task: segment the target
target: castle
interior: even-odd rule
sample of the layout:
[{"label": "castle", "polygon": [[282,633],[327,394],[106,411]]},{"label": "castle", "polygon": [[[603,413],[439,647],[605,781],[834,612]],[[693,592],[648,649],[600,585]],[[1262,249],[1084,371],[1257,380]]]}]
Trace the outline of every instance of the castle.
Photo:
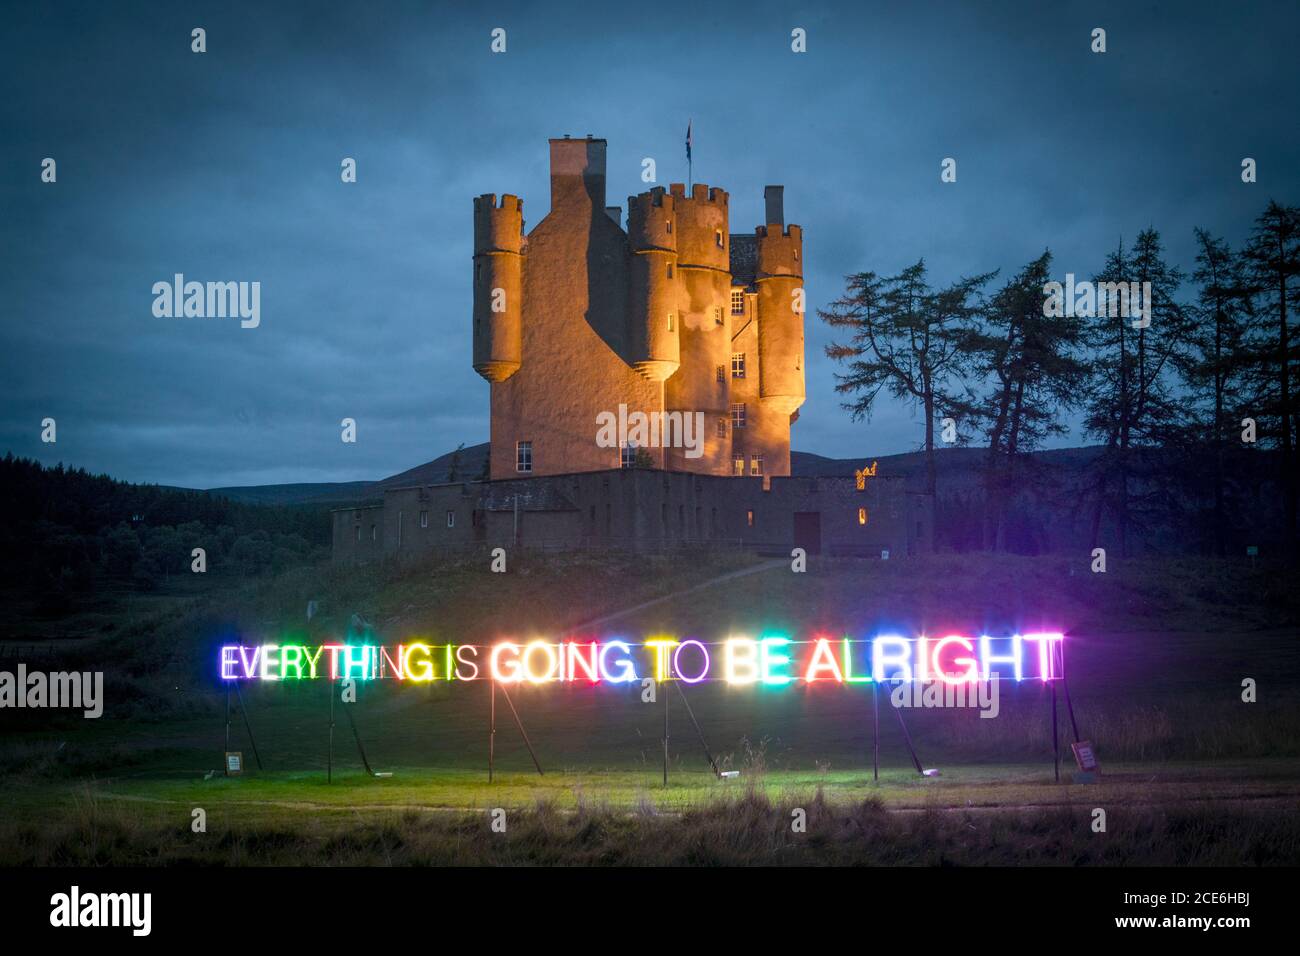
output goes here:
[{"label": "castle", "polygon": [[[625,232],[618,206],[606,206],[606,141],[565,137],[550,140],[550,212],[526,234],[521,200],[513,195],[481,195],[473,201],[473,369],[490,383],[490,453],[486,480],[389,488],[382,503],[334,511],[333,550],[336,561],[360,561],[446,550],[501,546],[662,548],[735,546],[788,553],[791,546],[843,554],[904,555],[923,547],[930,535],[928,507],[897,478],[864,470],[854,476],[791,477],[790,427],[805,399],[802,229],[784,222],[782,186],[765,189],[765,222],[751,234],[731,234],[727,192],[717,187],[672,185],[629,197]],[[638,415],[678,426],[603,441],[601,421]]]},{"label": "castle", "polygon": [[722,476],[790,475],[790,425],[805,397],[801,228],[784,223],[782,186],[766,187],[766,223],[750,234],[731,234],[727,191],[702,185],[657,188],[628,198],[626,233],[619,206],[606,206],[606,141],[567,138],[550,140],[550,212],[525,236],[522,201],[514,195],[483,195],[474,200],[473,366],[491,385],[491,479],[618,469],[638,454],[633,442],[607,447],[595,441],[598,416],[625,408],[678,420],[702,415],[702,450],[641,444],[640,451],[655,468]]}]

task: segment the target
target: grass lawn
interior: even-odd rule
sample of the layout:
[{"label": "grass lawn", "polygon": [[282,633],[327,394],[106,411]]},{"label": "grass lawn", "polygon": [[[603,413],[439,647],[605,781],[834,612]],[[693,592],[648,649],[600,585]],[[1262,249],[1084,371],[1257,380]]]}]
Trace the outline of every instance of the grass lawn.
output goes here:
[{"label": "grass lawn", "polygon": [[[1129,562],[1092,576],[1063,558],[948,556],[898,561],[813,560],[806,575],[778,565],[701,590],[700,582],[759,564],[749,557],[524,556],[503,576],[462,560],[407,567],[301,569],[273,579],[137,603],[101,638],[77,642],[63,667],[105,670],[109,698],[100,721],[9,710],[0,744],[0,864],[547,864],[562,863],[1227,864],[1300,863],[1300,619],[1294,577],[1217,561]],[[642,703],[638,687],[519,687],[510,691],[546,774],[537,776],[502,699],[497,702],[496,781],[487,784],[488,684],[362,684],[350,713],[378,779],[365,775],[343,705],[336,707],[332,784],[326,784],[330,685],[307,681],[245,687],[243,696],[265,770],[259,771],[238,709],[230,733],[251,772],[229,780],[218,773],[226,728],[214,649],[235,633],[252,642],[287,635],[306,641],[340,636],[354,612],[371,622],[380,641],[482,642],[504,635],[550,634],[628,608],[637,609],[601,626],[601,634],[710,636],[766,630],[912,631],[1061,628],[1068,632],[1067,669],[1080,735],[1094,742],[1104,770],[1098,783],[1072,783],[1071,729],[1063,699],[1059,716],[1063,783],[1053,782],[1050,699],[1041,684],[1007,685],[997,720],[965,710],[903,711],[922,762],[943,775],[924,779],[912,771],[895,716],[880,698],[881,780],[871,780],[872,706],[865,685],[738,688],[706,683],[686,689],[712,755],[740,778],[720,781],[709,772],[702,743],[675,693],[669,693],[670,785],[662,785],[663,701]],[[207,832],[191,832],[193,809],[206,811]],[[1256,703],[1241,700],[1246,677],[1258,683]],[[495,808],[506,810],[506,832],[489,827]],[[318,600],[323,611],[308,625],[301,610]],[[1107,830],[1094,830],[1095,809],[1107,811]],[[804,811],[805,830],[790,827],[795,810]]]}]

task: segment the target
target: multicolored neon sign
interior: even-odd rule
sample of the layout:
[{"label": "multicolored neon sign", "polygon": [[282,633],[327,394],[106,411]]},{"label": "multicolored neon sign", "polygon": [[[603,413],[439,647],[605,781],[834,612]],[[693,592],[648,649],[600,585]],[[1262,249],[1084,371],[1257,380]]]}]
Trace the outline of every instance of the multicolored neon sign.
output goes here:
[{"label": "multicolored neon sign", "polygon": [[736,636],[715,642],[657,636],[635,643],[619,639],[502,641],[489,645],[437,643],[416,640],[395,645],[363,643],[224,645],[220,651],[220,673],[222,680],[391,679],[414,682],[494,680],[503,684],[624,684],[645,680],[679,680],[688,685],[720,680],[732,685],[786,686],[797,683],[857,684],[936,681],[951,685],[999,679],[1056,681],[1064,676],[1064,634],[1055,631],[1001,637],[948,635],[942,637],[881,635],[868,639],[821,636],[796,641],[782,635]]}]

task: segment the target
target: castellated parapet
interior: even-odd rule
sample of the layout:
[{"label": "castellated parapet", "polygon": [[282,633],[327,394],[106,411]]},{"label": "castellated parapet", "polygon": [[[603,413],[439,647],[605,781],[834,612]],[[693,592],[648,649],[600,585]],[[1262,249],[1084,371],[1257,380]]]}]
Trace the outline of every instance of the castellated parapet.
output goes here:
[{"label": "castellated parapet", "polygon": [[[782,186],[766,187],[764,213],[769,222],[747,235],[730,233],[728,191],[707,185],[656,187],[628,198],[625,233],[619,207],[605,207],[606,143],[591,137],[551,139],[551,211],[525,237],[520,199],[489,194],[474,199],[474,367],[492,386],[491,478],[606,470],[628,464],[715,475],[789,475],[789,422],[804,399],[801,229],[784,225]],[[597,442],[597,417],[620,409],[690,419],[695,446],[643,447],[635,453]]]}]

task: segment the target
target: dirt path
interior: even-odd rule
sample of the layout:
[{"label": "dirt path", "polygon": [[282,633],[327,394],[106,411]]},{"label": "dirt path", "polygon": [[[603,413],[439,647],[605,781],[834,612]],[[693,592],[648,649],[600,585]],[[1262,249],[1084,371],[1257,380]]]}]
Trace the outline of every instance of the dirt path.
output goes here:
[{"label": "dirt path", "polygon": [[728,581],[788,565],[787,558],[778,558],[722,575],[685,589],[628,607],[575,625],[568,630],[577,631],[593,629],[648,608],[671,601],[675,601],[686,595],[715,586]]},{"label": "dirt path", "polygon": [[[291,810],[382,813],[407,812],[470,814],[483,813],[492,808],[488,806],[437,806],[414,804],[325,804],[307,801],[255,800],[239,800],[219,804],[222,808],[245,807],[273,807]],[[1112,800],[1110,805],[1123,807],[1208,806],[1228,804],[1242,808],[1293,812],[1295,804],[1293,795],[1260,794],[1225,798],[1207,797],[1181,797],[1169,799],[1123,801],[1117,804]],[[1037,812],[1063,809],[1092,808],[1096,801],[1062,801],[1053,803],[1037,803],[884,807],[885,812],[902,815],[935,812],[949,813],[964,812],[974,813]],[[100,793],[95,796],[100,799],[171,806],[188,806],[191,801],[180,801],[126,794]],[[680,816],[684,811],[655,809],[654,816]],[[578,808],[551,808],[551,812],[566,815],[579,814]],[[625,814],[633,816],[645,811],[628,809]],[[509,809],[526,810],[527,806],[516,806]]]}]

